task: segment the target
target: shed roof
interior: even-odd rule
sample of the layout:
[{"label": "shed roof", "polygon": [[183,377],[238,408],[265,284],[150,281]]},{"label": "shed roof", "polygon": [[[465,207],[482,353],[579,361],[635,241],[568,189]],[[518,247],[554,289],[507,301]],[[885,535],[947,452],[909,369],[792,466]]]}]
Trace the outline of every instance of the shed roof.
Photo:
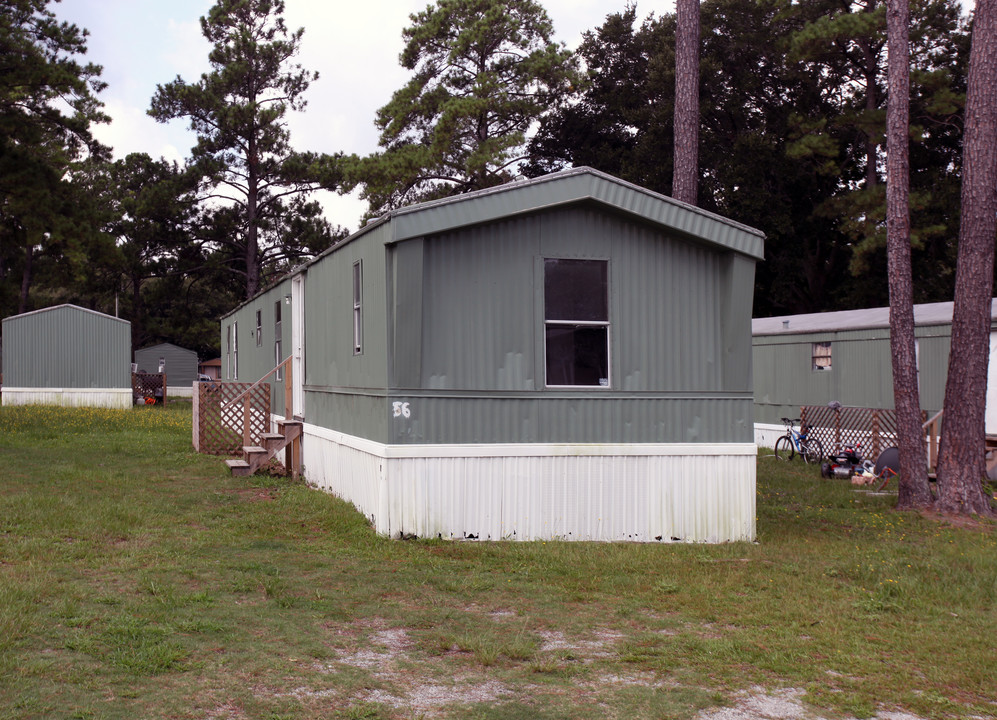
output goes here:
[{"label": "shed roof", "polygon": [[81,307],[71,304],[60,304],[62,305],[53,306],[8,317],[3,320],[5,322],[9,320],[24,318],[50,312],[64,310],[74,310],[92,314],[106,319],[129,324],[129,321],[118,318],[93,310]]},{"label": "shed roof", "polygon": [[170,348],[189,354],[196,356],[197,355],[196,351],[185,348],[169,342],[164,342],[153,345],[144,347],[135,352],[148,352],[156,350],[160,348]]},{"label": "shed roof", "polygon": [[[831,332],[889,327],[889,307],[759,318],[752,320],[752,336]],[[954,302],[919,304],[914,306],[915,325],[920,326],[951,324]],[[997,298],[991,302],[991,320],[997,320]]]}]

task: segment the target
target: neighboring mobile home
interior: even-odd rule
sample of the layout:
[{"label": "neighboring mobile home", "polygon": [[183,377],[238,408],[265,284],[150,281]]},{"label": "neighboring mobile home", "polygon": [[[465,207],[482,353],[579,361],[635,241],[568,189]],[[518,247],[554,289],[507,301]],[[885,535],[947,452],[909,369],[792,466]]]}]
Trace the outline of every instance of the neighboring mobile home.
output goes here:
[{"label": "neighboring mobile home", "polygon": [[198,359],[195,351],[183,348],[171,343],[162,343],[135,351],[134,358],[138,371],[145,373],[166,373],[167,393],[169,397],[191,397],[193,383],[197,380],[198,370]]},{"label": "neighboring mobile home", "polygon": [[[756,439],[759,445],[772,447],[776,438],[785,433],[780,417],[799,418],[801,405],[827,405],[834,400],[845,406],[890,409],[894,407],[888,307],[756,319],[752,320]],[[950,343],[953,302],[915,305],[915,336],[921,408],[931,416],[943,407]],[[997,363],[991,362],[987,390],[986,428],[988,433],[997,433]],[[997,351],[997,303],[996,299],[991,306],[991,359]]]},{"label": "neighboring mobile home", "polygon": [[52,404],[71,406],[130,407],[132,403],[130,363],[130,323],[98,312],[67,304],[5,318],[3,322],[5,361],[2,400],[3,405]]},{"label": "neighboring mobile home", "polygon": [[398,210],[380,218],[221,319],[224,378],[254,381],[270,370],[277,358],[293,356],[293,414],[304,420],[303,457],[305,479],[354,503],[382,534],[448,538],[706,541],[753,540],[755,533],[755,446],[753,442],[750,317],[755,262],[763,258],[762,233],[590,169],[581,168]]}]

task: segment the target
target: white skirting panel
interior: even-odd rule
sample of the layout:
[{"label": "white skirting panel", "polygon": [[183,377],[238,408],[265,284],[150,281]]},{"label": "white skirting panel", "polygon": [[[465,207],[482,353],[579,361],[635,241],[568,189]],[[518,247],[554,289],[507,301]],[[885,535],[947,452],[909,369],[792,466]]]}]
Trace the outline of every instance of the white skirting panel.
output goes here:
[{"label": "white skirting panel", "polygon": [[302,443],[304,474],[308,482],[353,503],[374,525],[378,532],[393,537],[406,536],[480,539],[717,542],[755,540],[755,471],[757,450],[755,444],[623,444],[419,445],[383,445],[306,424]]},{"label": "white skirting panel", "polygon": [[787,433],[784,424],[774,425],[776,424],[754,423],[754,438],[757,446],[767,448],[774,448],[776,440]]},{"label": "white skirting panel", "polygon": [[4,387],[2,391],[2,404],[6,406],[23,405],[57,405],[71,407],[88,407],[131,408],[132,401],[132,388],[26,388]]},{"label": "white skirting panel", "polygon": [[190,398],[193,396],[193,387],[189,385],[182,386],[167,386],[167,398],[175,398],[179,397]]}]

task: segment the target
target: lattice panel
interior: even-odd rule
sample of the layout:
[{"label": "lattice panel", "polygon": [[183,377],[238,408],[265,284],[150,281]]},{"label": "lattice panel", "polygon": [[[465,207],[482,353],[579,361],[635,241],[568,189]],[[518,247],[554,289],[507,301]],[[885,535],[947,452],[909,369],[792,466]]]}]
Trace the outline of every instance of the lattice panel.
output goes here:
[{"label": "lattice panel", "polygon": [[[250,383],[220,382],[200,382],[196,384],[198,396],[195,406],[195,449],[201,453],[221,455],[238,454],[246,443],[244,438],[243,423],[248,420],[249,436],[249,445],[261,445],[261,434],[269,431],[270,421],[270,386],[266,384],[254,385]],[[249,393],[240,398],[248,389]]]},{"label": "lattice panel", "polygon": [[[835,409],[825,406],[802,406],[800,412],[801,422],[805,422],[810,428],[811,436],[820,440],[827,454],[835,454],[843,444],[863,443],[863,457],[875,460],[884,449],[898,445],[898,425],[895,410],[851,407],[843,407]],[[926,414],[922,412],[922,421],[926,419]]]},{"label": "lattice panel", "polygon": [[132,373],[132,382],[133,398],[142,398],[146,399],[151,398],[157,403],[165,404],[166,398],[166,374],[138,373]]}]

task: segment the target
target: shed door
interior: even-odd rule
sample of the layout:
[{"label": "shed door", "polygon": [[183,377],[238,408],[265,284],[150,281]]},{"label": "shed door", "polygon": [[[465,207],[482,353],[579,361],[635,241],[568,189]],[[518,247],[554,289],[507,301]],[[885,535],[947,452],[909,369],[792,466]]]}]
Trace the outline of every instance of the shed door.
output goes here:
[{"label": "shed door", "polygon": [[991,332],[989,345],[990,351],[988,369],[986,399],[985,422],[985,430],[987,434],[997,434],[997,356],[997,332]]},{"label": "shed door", "polygon": [[292,281],[292,300],[291,304],[292,324],[292,374],[292,415],[303,418],[305,414],[303,384],[304,386],[304,345],[305,339],[304,326],[304,274],[297,274]]}]

